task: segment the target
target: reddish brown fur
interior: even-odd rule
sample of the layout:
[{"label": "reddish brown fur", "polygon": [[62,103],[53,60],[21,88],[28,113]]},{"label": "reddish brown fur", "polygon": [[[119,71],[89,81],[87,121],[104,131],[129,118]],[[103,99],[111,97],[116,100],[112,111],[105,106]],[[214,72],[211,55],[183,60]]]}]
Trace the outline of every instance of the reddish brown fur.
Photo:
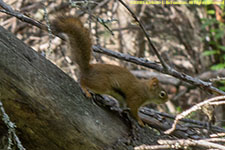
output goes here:
[{"label": "reddish brown fur", "polygon": [[107,94],[112,96],[119,101],[120,105],[127,104],[133,117],[138,120],[139,124],[143,125],[143,123],[140,119],[138,115],[138,108],[149,103],[157,103],[157,104],[166,102],[167,98],[168,98],[166,93],[162,87],[160,86],[157,78],[153,78],[149,80],[139,80],[125,68],[118,66],[106,64],[89,64],[90,59],[91,47],[91,41],[89,33],[87,29],[83,27],[82,23],[80,22],[78,18],[70,17],[60,17],[55,19],[52,23],[53,29],[59,32],[63,32],[67,34],[69,38],[71,49],[72,58],[79,66],[81,73],[80,79],[82,87],[91,90],[96,93],[101,94]]},{"label": "reddish brown fur", "polygon": [[89,31],[86,29],[78,18],[70,17],[72,16],[66,17],[61,16],[57,18],[51,23],[53,30],[55,30],[59,32],[65,33],[68,35],[71,49],[71,54],[72,60],[74,60],[78,65],[81,71],[84,72],[88,70],[89,68],[89,63],[91,54],[91,50],[92,44]]}]

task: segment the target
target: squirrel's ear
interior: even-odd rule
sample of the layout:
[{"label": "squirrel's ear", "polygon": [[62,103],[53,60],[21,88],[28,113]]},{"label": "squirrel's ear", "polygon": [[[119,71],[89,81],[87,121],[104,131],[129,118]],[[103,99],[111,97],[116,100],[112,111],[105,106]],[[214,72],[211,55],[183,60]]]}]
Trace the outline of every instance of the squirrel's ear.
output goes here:
[{"label": "squirrel's ear", "polygon": [[159,82],[157,78],[155,77],[153,77],[153,78],[149,80],[149,83],[150,87],[154,87],[158,85]]}]

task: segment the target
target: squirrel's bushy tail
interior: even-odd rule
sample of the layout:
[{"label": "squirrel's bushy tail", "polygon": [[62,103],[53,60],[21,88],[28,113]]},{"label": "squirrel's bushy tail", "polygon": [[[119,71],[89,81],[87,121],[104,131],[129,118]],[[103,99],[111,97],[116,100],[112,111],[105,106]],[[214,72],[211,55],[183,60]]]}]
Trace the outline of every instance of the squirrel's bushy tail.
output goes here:
[{"label": "squirrel's bushy tail", "polygon": [[84,27],[79,18],[74,17],[70,16],[65,17],[63,16],[59,16],[61,17],[57,17],[52,21],[51,26],[53,30],[53,31],[60,32],[67,34],[67,35],[69,39],[71,50],[71,59],[77,63],[79,67],[81,72],[84,72],[89,70],[90,66],[89,62],[90,62],[92,44],[90,36],[90,32]]}]

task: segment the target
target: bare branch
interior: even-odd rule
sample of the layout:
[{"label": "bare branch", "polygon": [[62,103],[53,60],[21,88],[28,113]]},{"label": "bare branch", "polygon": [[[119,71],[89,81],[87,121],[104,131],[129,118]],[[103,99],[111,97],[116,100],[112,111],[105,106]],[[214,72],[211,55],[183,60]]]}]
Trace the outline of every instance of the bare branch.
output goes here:
[{"label": "bare branch", "polygon": [[1,0],[0,1],[0,5],[4,10],[1,9],[0,12],[2,12],[15,17],[24,22],[26,22],[35,26],[41,29],[45,29],[45,30],[47,29],[45,25],[44,25],[40,22],[33,19],[19,12],[14,10],[8,5]]},{"label": "bare branch", "polygon": [[213,78],[209,80],[212,82],[224,81],[225,79],[225,77],[216,77],[218,78]]},{"label": "bare branch", "polygon": [[220,137],[224,137],[225,136],[225,132],[220,133],[212,134],[209,136],[213,138]]},{"label": "bare branch", "polygon": [[189,109],[176,116],[176,119],[175,119],[171,129],[168,130],[163,133],[168,134],[169,134],[173,132],[174,131],[179,120],[190,114],[192,112],[197,111],[195,110],[200,110],[202,106],[207,105],[205,104],[210,104],[210,102],[218,101],[220,100],[224,100],[225,98],[225,96],[219,96],[217,97],[216,97],[206,100],[195,105]]},{"label": "bare branch", "polygon": [[209,105],[220,105],[225,104],[225,101],[222,101],[218,102],[210,102]]},{"label": "bare branch", "polygon": [[212,85],[211,82],[206,82],[197,78],[194,78],[184,73],[181,73],[176,70],[172,68],[171,68],[167,70],[163,69],[164,68],[160,65],[156,63],[142,58],[138,58],[130,55],[117,52],[109,50],[108,49],[97,46],[93,46],[93,50],[96,52],[105,54],[123,60],[147,67],[163,73],[173,76],[181,80],[196,86],[204,89],[215,93],[221,95],[225,95],[225,92],[220,90]]},{"label": "bare branch", "polygon": [[210,138],[208,139],[204,139],[205,141],[216,142],[225,142],[225,139],[223,138]]}]

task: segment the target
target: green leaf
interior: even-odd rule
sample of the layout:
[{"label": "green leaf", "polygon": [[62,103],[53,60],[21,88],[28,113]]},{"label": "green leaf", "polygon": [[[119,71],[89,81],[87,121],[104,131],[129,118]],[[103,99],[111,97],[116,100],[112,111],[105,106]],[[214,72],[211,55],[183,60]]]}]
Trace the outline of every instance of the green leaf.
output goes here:
[{"label": "green leaf", "polygon": [[203,29],[208,26],[212,25],[217,22],[216,18],[211,19],[201,20],[203,21],[202,28]]},{"label": "green leaf", "polygon": [[203,52],[203,56],[206,56],[218,54],[221,53],[217,50],[208,50]]},{"label": "green leaf", "polygon": [[224,69],[225,68],[225,64],[218,64],[214,65],[210,68],[213,70],[217,70]]},{"label": "green leaf", "polygon": [[217,34],[216,32],[215,38],[218,39],[224,36],[224,32],[218,32]]},{"label": "green leaf", "polygon": [[215,10],[209,10],[206,12],[210,15],[214,15],[215,14]]},{"label": "green leaf", "polygon": [[221,50],[225,51],[225,46],[220,45],[218,46]]},{"label": "green leaf", "polygon": [[210,32],[220,33],[224,31],[220,29],[210,29]]},{"label": "green leaf", "polygon": [[217,42],[212,40],[208,42],[210,43],[208,44],[215,45],[216,47],[217,43]]},{"label": "green leaf", "polygon": [[225,91],[225,86],[222,86],[218,88],[221,89],[219,90]]},{"label": "green leaf", "polygon": [[179,105],[177,108],[176,106],[176,111],[180,113],[181,111],[182,113],[182,109]]},{"label": "green leaf", "polygon": [[224,80],[220,80],[219,82],[220,84],[224,84],[225,86],[225,81]]}]

